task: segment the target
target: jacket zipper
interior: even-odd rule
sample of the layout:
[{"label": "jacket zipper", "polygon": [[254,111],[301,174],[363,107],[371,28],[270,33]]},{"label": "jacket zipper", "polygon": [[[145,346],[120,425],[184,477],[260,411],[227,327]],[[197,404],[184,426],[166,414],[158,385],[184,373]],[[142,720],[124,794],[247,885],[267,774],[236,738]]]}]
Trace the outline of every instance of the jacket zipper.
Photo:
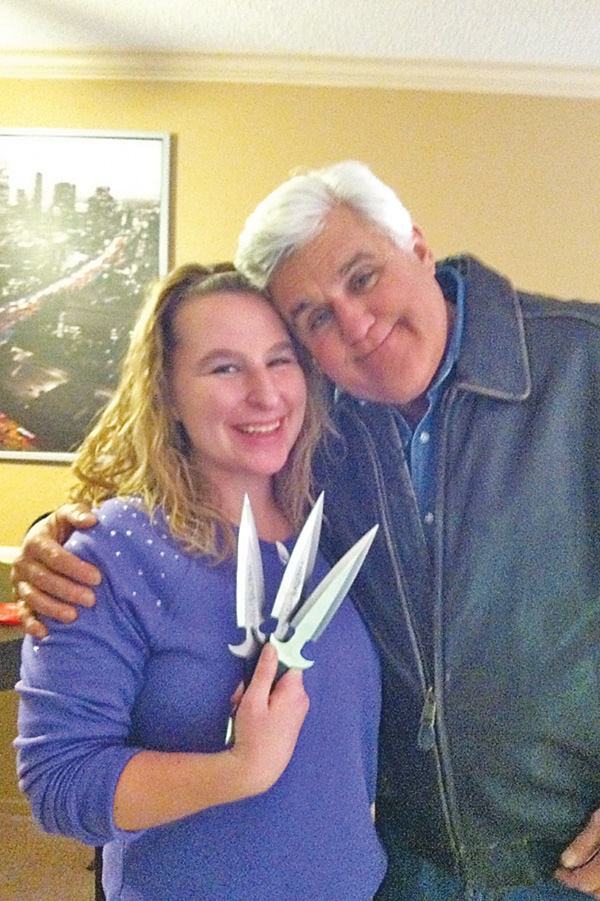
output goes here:
[{"label": "jacket zipper", "polygon": [[435,745],[435,721],[437,709],[437,705],[434,688],[430,686],[427,689],[421,714],[417,740],[418,747],[425,752],[431,751]]},{"label": "jacket zipper", "polygon": [[[426,668],[418,644],[410,611],[405,607],[405,618],[411,634],[411,642],[419,669],[424,697],[417,737],[418,747],[435,755],[438,778],[438,789],[448,837],[458,869],[462,871],[464,866],[457,831],[454,824],[451,799],[445,784],[444,772],[443,751],[436,736],[437,702],[434,685],[429,684],[426,674]],[[380,509],[385,522],[385,534],[391,560],[395,558],[387,508],[386,494],[377,454],[370,433],[360,418],[354,414],[355,421],[362,432],[375,473]],[[400,580],[396,577],[399,597],[404,597]]]}]

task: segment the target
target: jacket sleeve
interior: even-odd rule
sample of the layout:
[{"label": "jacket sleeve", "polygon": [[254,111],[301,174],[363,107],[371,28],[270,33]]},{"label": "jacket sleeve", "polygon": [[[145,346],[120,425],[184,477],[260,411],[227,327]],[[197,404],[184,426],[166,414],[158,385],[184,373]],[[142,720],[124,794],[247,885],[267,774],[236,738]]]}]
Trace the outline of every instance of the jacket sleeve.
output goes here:
[{"label": "jacket sleeve", "polygon": [[129,744],[132,710],[141,684],[149,646],[149,635],[135,608],[125,597],[128,564],[125,553],[117,559],[101,527],[95,527],[92,533],[74,535],[78,554],[98,566],[104,574],[102,584],[96,591],[97,603],[93,609],[79,608],[77,621],[67,625],[48,620],[49,636],[40,642],[27,636],[23,643],[21,679],[16,687],[21,696],[18,721],[19,735],[15,742],[20,786],[29,800],[35,819],[45,831],[69,836],[89,845],[103,845],[123,833],[114,826],[113,799],[119,776],[130,758],[140,751]]}]

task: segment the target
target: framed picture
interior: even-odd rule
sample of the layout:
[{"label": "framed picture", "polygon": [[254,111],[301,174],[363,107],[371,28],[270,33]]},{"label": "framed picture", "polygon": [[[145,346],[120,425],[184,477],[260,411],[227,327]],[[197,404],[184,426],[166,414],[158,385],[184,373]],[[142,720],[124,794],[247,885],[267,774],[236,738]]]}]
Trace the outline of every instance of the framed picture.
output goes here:
[{"label": "framed picture", "polygon": [[169,225],[170,136],[166,133],[14,129],[0,129],[0,459],[69,461],[115,387],[135,316],[151,284],[169,268]]}]

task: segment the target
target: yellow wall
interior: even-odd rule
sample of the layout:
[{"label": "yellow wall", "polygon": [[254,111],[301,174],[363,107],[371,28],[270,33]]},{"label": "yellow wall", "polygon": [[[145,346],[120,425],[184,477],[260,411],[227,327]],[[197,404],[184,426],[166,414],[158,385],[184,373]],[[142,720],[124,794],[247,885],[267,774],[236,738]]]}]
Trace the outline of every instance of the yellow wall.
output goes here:
[{"label": "yellow wall", "polygon": [[[361,158],[394,187],[425,230],[437,255],[468,250],[513,278],[519,286],[568,297],[600,298],[600,279],[597,256],[600,221],[600,100],[547,98],[366,89],[149,82],[29,81],[0,80],[0,105],[3,127],[43,127],[167,131],[175,135],[173,242],[173,264],[195,259],[206,261],[232,257],[239,228],[255,204],[299,165],[317,165],[343,158]],[[66,466],[0,463],[0,545],[18,543],[27,524],[37,514],[60,503],[69,478]]]}]

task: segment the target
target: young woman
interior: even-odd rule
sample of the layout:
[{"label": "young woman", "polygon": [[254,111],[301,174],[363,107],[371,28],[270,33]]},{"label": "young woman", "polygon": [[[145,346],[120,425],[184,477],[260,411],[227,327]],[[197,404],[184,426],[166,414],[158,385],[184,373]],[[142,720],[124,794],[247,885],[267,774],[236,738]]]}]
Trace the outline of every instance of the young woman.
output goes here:
[{"label": "young woman", "polygon": [[[261,543],[267,607],[278,589],[283,569],[275,541],[291,546],[310,505],[310,463],[324,419],[313,375],[273,307],[235,272],[191,265],[175,271],[140,314],[117,392],[77,456],[78,498],[97,505],[98,525],[74,534],[68,544],[103,572],[94,609],[82,609],[73,625],[48,622],[49,637],[24,641],[17,748],[20,782],[42,827],[103,848],[103,882],[107,901],[186,899],[301,901],[368,901],[382,880],[386,862],[369,813],[374,796],[379,705],[379,670],[374,648],[351,602],[344,603],[313,650],[314,664],[304,675],[290,670],[272,687],[278,661],[273,648],[266,644],[254,677],[237,708],[234,745],[224,745],[232,698],[241,679],[243,663],[227,649],[240,640],[235,625],[235,533],[246,492],[250,498]],[[319,558],[312,578],[316,585],[328,568]]]}]

